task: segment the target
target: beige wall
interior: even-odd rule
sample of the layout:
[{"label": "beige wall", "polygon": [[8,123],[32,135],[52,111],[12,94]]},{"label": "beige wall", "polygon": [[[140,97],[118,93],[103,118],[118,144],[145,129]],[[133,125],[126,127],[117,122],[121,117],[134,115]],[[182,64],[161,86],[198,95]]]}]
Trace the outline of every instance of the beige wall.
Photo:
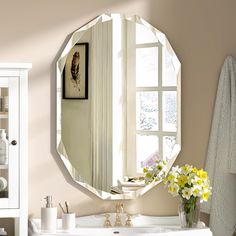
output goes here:
[{"label": "beige wall", "polygon": [[[71,180],[67,174],[62,172],[63,168],[55,150],[55,62],[65,42],[67,35],[96,16],[104,12],[137,14],[165,33],[182,63],[182,150],[178,160],[179,164],[186,163],[193,164],[199,167],[203,166],[205,158],[212,113],[219,72],[224,59],[227,54],[236,55],[236,16],[235,12],[236,6],[236,0],[116,0],[73,0],[7,1],[1,0],[0,17],[0,62],[33,62],[33,68],[30,73],[29,86],[29,215],[39,216],[42,199],[45,195],[53,194],[55,204],[68,199],[74,211],[81,215],[106,211],[114,209],[114,202],[102,201],[82,189],[78,190],[70,184]],[[125,206],[126,210],[135,213],[165,215],[176,214],[177,200],[172,198],[162,187],[160,185],[136,201],[126,201]]]},{"label": "beige wall", "polygon": [[[72,164],[79,173],[83,178],[86,183],[92,185],[92,173],[91,134],[91,128],[90,130],[91,122],[91,99],[79,100],[69,99],[62,99],[61,111],[63,115],[61,117],[61,129],[62,141],[65,147],[68,157]],[[81,39],[79,43],[88,42],[89,44],[89,51],[91,51],[91,30],[87,30]],[[92,78],[89,70],[89,81],[88,85],[89,97],[91,98],[92,82]],[[89,58],[89,66],[92,62],[90,56]]]}]

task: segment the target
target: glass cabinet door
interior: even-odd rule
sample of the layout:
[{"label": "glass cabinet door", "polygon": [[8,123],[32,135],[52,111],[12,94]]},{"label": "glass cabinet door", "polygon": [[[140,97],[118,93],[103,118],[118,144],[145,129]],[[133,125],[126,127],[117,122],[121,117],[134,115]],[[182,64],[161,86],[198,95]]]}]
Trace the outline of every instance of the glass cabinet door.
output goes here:
[{"label": "glass cabinet door", "polygon": [[18,77],[1,77],[0,80],[0,208],[19,208],[19,182],[18,184],[19,176],[19,136],[19,88],[18,84],[19,82]]}]

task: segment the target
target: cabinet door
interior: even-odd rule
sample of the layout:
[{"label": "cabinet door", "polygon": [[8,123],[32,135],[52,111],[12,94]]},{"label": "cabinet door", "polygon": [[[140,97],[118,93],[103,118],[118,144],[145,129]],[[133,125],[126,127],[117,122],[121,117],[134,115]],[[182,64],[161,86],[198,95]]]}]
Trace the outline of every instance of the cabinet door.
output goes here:
[{"label": "cabinet door", "polygon": [[19,77],[0,77],[0,208],[19,208]]}]

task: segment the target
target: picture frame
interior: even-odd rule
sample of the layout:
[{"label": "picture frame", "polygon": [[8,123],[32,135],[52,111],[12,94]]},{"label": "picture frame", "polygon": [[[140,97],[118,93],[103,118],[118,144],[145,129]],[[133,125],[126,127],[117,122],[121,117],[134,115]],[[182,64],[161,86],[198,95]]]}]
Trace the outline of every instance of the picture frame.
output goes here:
[{"label": "picture frame", "polygon": [[88,65],[89,59],[88,61],[89,51],[89,44],[87,43],[77,43],[70,51],[67,56],[64,69],[63,72],[63,99],[88,99]]}]

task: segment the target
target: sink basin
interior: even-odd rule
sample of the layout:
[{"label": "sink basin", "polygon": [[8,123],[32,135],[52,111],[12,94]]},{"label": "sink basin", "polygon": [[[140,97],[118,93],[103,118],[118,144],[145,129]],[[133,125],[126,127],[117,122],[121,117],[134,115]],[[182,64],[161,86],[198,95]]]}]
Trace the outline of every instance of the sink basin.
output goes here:
[{"label": "sink basin", "polygon": [[[121,236],[137,235],[150,234],[150,233],[154,234],[159,233],[164,231],[160,228],[143,228],[137,227],[139,228],[133,227],[131,228],[80,228],[78,231],[79,234],[78,235],[83,236],[92,236],[92,235],[96,236],[100,235],[105,236],[117,235]],[[77,235],[78,234],[71,234],[73,235]]]},{"label": "sink basin", "polygon": [[[142,236],[162,236],[183,236],[188,235],[195,236],[213,236],[209,228],[206,228],[203,223],[199,224],[199,228],[189,230],[185,229],[181,229],[179,219],[179,217],[175,216],[158,217],[156,216],[132,215],[132,219],[133,227],[118,227],[106,228],[102,227],[105,219],[104,213],[99,215],[93,215],[80,217],[76,218],[76,229],[70,232],[63,232],[61,219],[58,219],[57,225],[58,229],[56,233],[52,234],[47,233],[43,233],[40,228],[41,224],[40,219],[33,219],[29,220],[29,235],[32,236],[90,236],[112,236],[116,235],[123,236],[135,236],[133,235]],[[113,226],[115,219],[115,213],[110,213],[110,220]],[[125,214],[121,216],[121,220],[124,225],[126,218]]]}]

